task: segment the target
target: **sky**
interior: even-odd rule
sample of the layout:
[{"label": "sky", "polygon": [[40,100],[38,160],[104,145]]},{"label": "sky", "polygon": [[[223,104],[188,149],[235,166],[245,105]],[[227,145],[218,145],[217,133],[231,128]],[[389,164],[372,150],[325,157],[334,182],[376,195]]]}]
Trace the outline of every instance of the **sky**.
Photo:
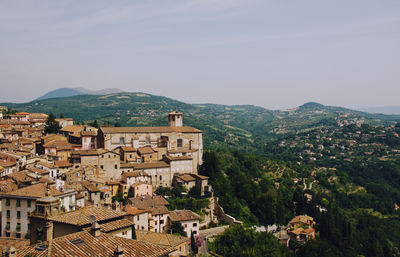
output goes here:
[{"label": "sky", "polygon": [[0,0],[0,102],[25,102],[30,101],[54,89],[66,87],[82,87],[92,90],[115,88],[131,92],[142,92],[169,97],[189,103],[252,104],[271,109],[283,109],[295,107],[310,101],[315,101],[324,104],[354,108],[377,106],[400,105],[400,0],[336,0],[332,1],[310,0],[275,1],[265,0],[131,0],[127,1],[91,0]]}]

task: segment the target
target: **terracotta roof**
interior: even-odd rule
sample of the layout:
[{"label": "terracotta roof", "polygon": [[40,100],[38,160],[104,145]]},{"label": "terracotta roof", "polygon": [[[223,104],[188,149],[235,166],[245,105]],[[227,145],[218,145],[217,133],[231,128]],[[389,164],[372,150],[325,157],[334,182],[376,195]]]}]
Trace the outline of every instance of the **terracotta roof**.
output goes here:
[{"label": "terracotta roof", "polygon": [[140,209],[149,209],[153,207],[162,206],[168,205],[169,204],[167,200],[166,200],[161,196],[153,196],[147,195],[145,196],[136,197],[132,198],[129,198],[129,200],[132,205],[133,206]]},{"label": "terracotta roof", "polygon": [[17,164],[16,162],[8,161],[3,160],[2,162],[0,159],[0,165],[5,168],[10,167],[18,165]]},{"label": "terracotta roof", "polygon": [[167,163],[163,161],[159,161],[157,162],[141,163],[137,163],[133,164],[133,167],[135,170],[144,169],[163,168],[169,167],[171,166]]},{"label": "terracotta roof", "polygon": [[133,147],[129,147],[123,146],[121,148],[122,151],[127,152],[136,152],[137,150],[137,149]]},{"label": "terracotta roof", "polygon": [[[4,196],[8,196],[13,197],[13,196],[22,197],[41,198],[46,196],[47,190],[47,185],[44,183],[40,183],[36,184],[21,188],[10,192],[2,195]],[[51,186],[49,187],[50,191],[50,195],[52,196],[56,196],[61,195],[65,193],[58,190],[55,187]]]},{"label": "terracotta roof", "polygon": [[304,230],[300,233],[303,234],[310,234],[316,231],[312,228],[308,228],[306,229],[302,229]]},{"label": "terracotta roof", "polygon": [[9,247],[13,246],[17,249],[19,249],[27,247],[30,245],[30,240],[26,239],[21,239],[5,237],[0,237],[0,249],[4,250],[8,248]]},{"label": "terracotta roof", "polygon": [[48,148],[65,148],[72,149],[72,145],[68,142],[63,140],[51,140],[44,144],[43,147]]},{"label": "terracotta roof", "polygon": [[193,176],[197,178],[197,179],[204,180],[208,180],[209,178],[209,177],[196,174],[191,174],[191,176]]},{"label": "terracotta roof", "polygon": [[301,223],[308,224],[310,220],[312,223],[313,219],[313,218],[309,216],[305,215],[299,215],[301,216],[297,216],[292,219],[289,223],[289,224],[296,223]]},{"label": "terracotta roof", "polygon": [[43,113],[31,113],[30,115],[30,119],[47,119],[48,117],[48,115]]},{"label": "terracotta roof", "polygon": [[[146,243],[102,233],[97,237],[92,236],[88,230],[76,233],[70,234],[66,236],[56,238],[51,241],[42,242],[17,251],[17,256],[22,257],[31,254],[38,257],[53,256],[67,256],[65,257],[74,256],[86,257],[99,256],[114,256],[114,252],[117,247],[123,250],[124,256],[131,257],[141,257],[145,256],[150,257],[168,256],[168,254],[174,251],[174,249],[164,246]],[[35,250],[40,246],[44,246],[42,250]]]},{"label": "terracotta roof", "polygon": [[149,210],[139,209],[134,207],[131,205],[126,205],[125,208],[126,213],[130,215],[135,215],[148,212],[152,212]]},{"label": "terracotta roof", "polygon": [[168,214],[169,213],[169,209],[168,211],[167,207],[163,206],[156,206],[158,207],[154,207],[150,208],[151,211],[153,216],[156,215],[164,214]]},{"label": "terracotta roof", "polygon": [[183,133],[200,133],[203,131],[190,127],[186,126],[180,127],[173,127],[165,126],[163,127],[101,127],[100,130],[104,132],[103,133],[107,134],[108,133],[176,133],[174,132]]},{"label": "terracotta roof", "polygon": [[56,168],[53,164],[44,162],[38,162],[37,165],[43,166],[51,169],[55,169]]},{"label": "terracotta roof", "polygon": [[197,214],[189,210],[174,210],[169,213],[169,218],[170,216],[171,221],[186,221],[195,220],[199,220],[200,216]]},{"label": "terracotta roof", "polygon": [[55,167],[61,167],[59,168],[64,167],[62,168],[67,167],[71,167],[74,165],[72,164],[68,161],[55,161]]},{"label": "terracotta roof", "polygon": [[101,206],[96,206],[92,205],[94,206],[89,206],[81,209],[69,212],[63,213],[50,217],[49,220],[55,221],[61,223],[65,223],[77,226],[87,226],[91,224],[89,217],[94,214],[98,223],[102,223],[105,221],[112,219],[121,218],[127,214],[124,212],[114,210]]},{"label": "terracotta roof", "polygon": [[186,182],[195,181],[197,181],[195,180],[197,179],[189,174],[184,174],[177,176],[177,178],[182,180]]},{"label": "terracotta roof", "polygon": [[49,171],[45,171],[45,170],[37,168],[38,167],[27,166],[29,167],[24,168],[27,170],[31,172],[36,173],[42,175],[49,174]]},{"label": "terracotta roof", "polygon": [[100,192],[100,189],[94,185],[90,184],[84,185],[84,187],[90,192]]},{"label": "terracotta roof", "polygon": [[145,154],[151,154],[155,153],[155,152],[152,147],[148,146],[146,147],[139,147],[138,149],[138,153],[142,155]]},{"label": "terracotta roof", "polygon": [[77,193],[75,197],[76,199],[80,199],[84,198],[84,195]]},{"label": "terracotta roof", "polygon": [[34,181],[35,179],[31,178],[33,177],[28,176],[28,172],[26,171],[18,171],[20,172],[15,172],[7,175],[7,177],[11,178],[12,179],[18,183],[25,183]]},{"label": "terracotta roof", "polygon": [[135,225],[133,222],[126,219],[119,219],[121,220],[117,220],[101,224],[100,225],[101,232],[107,233],[113,231],[125,228],[134,226]]},{"label": "terracotta roof", "polygon": [[296,228],[298,229],[291,230],[288,232],[289,234],[300,235],[303,230],[303,228]]},{"label": "terracotta roof", "polygon": [[92,150],[84,150],[74,151],[70,154],[74,154],[83,156],[87,156],[100,155],[105,153],[110,152],[110,151],[103,149],[96,149]]},{"label": "terracotta roof", "polygon": [[120,185],[120,182],[118,181],[108,181],[107,180],[106,185]]},{"label": "terracotta roof", "polygon": [[3,193],[7,193],[15,190],[19,188],[18,187],[16,183],[12,180],[11,179],[7,179],[7,180],[0,181],[0,192]]},{"label": "terracotta roof", "polygon": [[160,233],[141,230],[136,230],[136,237],[137,241],[156,244],[172,247],[175,247],[181,244],[190,242],[190,238],[175,235],[166,233]]},{"label": "terracotta roof", "polygon": [[61,129],[61,131],[66,132],[74,133],[77,132],[81,132],[79,131],[83,130],[83,126],[79,125],[71,125],[67,126]]}]

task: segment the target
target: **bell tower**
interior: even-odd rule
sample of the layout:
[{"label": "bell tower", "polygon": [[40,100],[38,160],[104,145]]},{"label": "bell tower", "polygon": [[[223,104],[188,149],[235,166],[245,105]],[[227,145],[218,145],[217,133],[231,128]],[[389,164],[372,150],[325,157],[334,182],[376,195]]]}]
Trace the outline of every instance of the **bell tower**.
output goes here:
[{"label": "bell tower", "polygon": [[44,241],[48,241],[53,239],[53,222],[47,219],[52,216],[60,213],[59,207],[60,205],[60,200],[50,196],[38,199],[36,203],[36,210],[29,214],[29,220],[30,240],[32,245],[38,242]]},{"label": "bell tower", "polygon": [[179,112],[175,111],[168,114],[168,126],[173,127],[182,127],[183,125],[183,114]]}]

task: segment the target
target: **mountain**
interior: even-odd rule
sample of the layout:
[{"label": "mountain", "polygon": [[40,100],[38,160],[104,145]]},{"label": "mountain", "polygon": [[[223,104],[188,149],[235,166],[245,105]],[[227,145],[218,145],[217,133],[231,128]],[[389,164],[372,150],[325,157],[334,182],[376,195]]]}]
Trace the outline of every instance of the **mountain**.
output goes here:
[{"label": "mountain", "polygon": [[338,107],[326,106],[316,103],[307,103],[297,108],[279,111],[272,111],[261,107],[250,105],[236,105],[232,106],[213,104],[189,104],[165,97],[148,94],[140,93],[119,93],[103,95],[79,95],[61,98],[52,98],[20,104],[2,104],[20,111],[52,113],[58,116],[62,114],[73,119],[78,122],[92,122],[96,120],[102,125],[113,125],[117,122],[123,126],[162,126],[167,124],[167,114],[172,111],[178,110],[184,113],[184,124],[198,128],[204,131],[204,140],[206,147],[213,148],[219,147],[241,149],[247,151],[257,151],[264,148],[267,142],[283,135],[298,133],[324,127],[334,127],[342,125],[357,124],[364,122],[372,124],[394,123],[394,121],[400,120],[400,116],[394,116],[371,114]]},{"label": "mountain", "polygon": [[112,88],[108,89],[94,91],[79,87],[80,88],[62,88],[51,91],[36,99],[37,100],[43,100],[53,98],[58,98],[74,96],[79,95],[102,95],[118,93],[124,92],[121,90],[116,88]]},{"label": "mountain", "polygon": [[400,115],[400,106],[379,106],[377,107],[361,108],[360,111],[362,111],[370,113],[377,113],[389,115]]}]

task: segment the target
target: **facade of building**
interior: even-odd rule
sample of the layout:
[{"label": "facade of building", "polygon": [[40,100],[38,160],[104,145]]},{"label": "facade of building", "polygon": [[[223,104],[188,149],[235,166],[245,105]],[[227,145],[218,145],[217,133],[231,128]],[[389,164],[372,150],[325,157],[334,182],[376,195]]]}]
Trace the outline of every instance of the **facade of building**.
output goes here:
[{"label": "facade of building", "polygon": [[70,211],[75,210],[75,198],[76,192],[73,190],[68,190],[60,191],[43,183],[39,183],[12,191],[1,195],[2,213],[2,226],[1,236],[6,237],[23,238],[28,232],[28,214],[36,209],[36,201],[41,198],[48,196],[54,196],[57,200],[58,206],[56,207],[63,211],[67,212]]},{"label": "facade of building", "polygon": [[[202,137],[202,132],[199,130],[191,127],[183,126],[181,113],[174,112],[169,114],[169,126],[163,127],[103,127],[98,130],[98,146],[111,151],[119,147],[129,147],[137,149],[143,147],[151,147],[154,149],[165,149],[165,154],[169,156],[168,151],[174,152],[179,151],[183,153],[187,152],[191,152],[192,163],[192,171],[197,172],[198,168],[202,163],[203,146]],[[157,158],[161,157],[158,154]]]}]

